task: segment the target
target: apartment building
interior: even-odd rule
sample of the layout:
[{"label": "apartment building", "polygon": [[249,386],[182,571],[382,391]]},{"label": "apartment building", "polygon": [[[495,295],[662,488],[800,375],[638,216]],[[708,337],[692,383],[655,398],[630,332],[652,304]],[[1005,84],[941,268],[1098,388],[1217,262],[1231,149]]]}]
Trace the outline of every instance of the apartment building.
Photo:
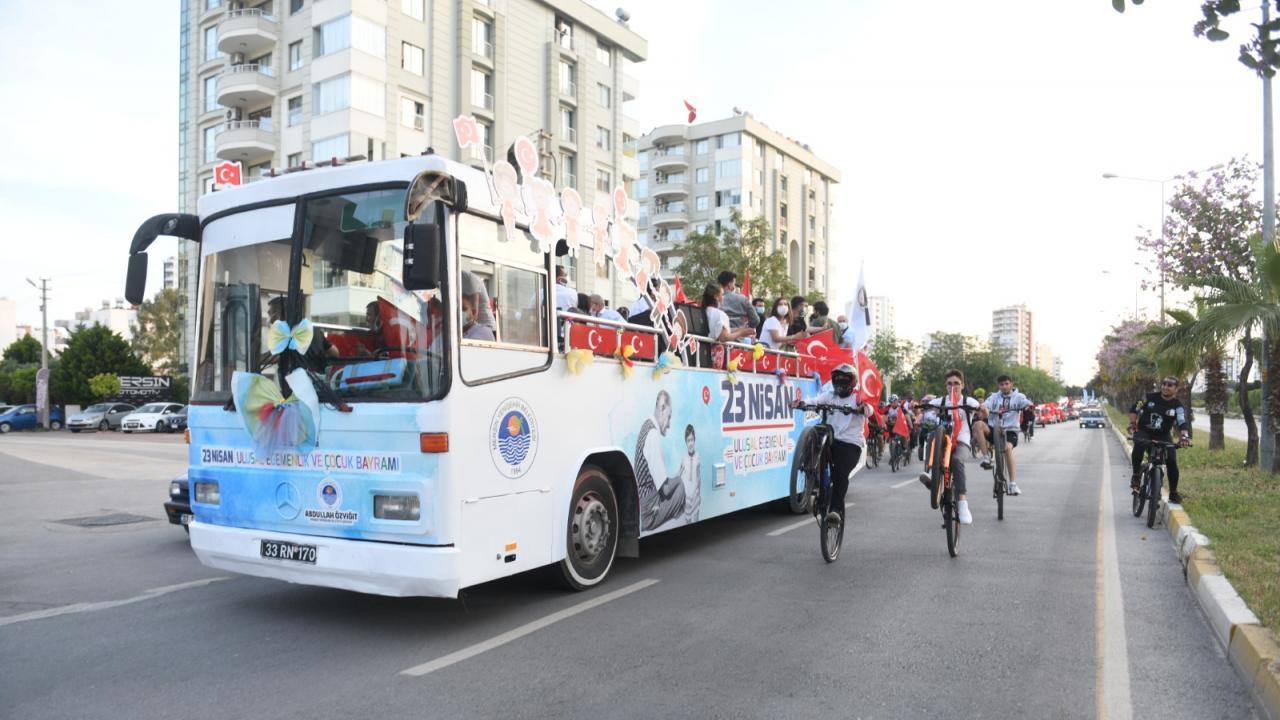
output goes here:
[{"label": "apartment building", "polygon": [[731,209],[738,209],[746,219],[765,217],[773,230],[768,250],[786,256],[790,278],[801,293],[826,292],[831,271],[832,207],[833,186],[840,181],[838,169],[815,155],[810,147],[766,126],[746,112],[736,110],[732,117],[691,125],[661,125],[639,139],[640,180],[636,185],[641,241],[662,255],[664,275],[678,271],[681,244],[691,232],[717,231],[729,221]]},{"label": "apartment building", "polygon": [[[376,161],[433,151],[465,162],[454,140],[451,120],[460,114],[473,114],[481,125],[489,155],[504,156],[512,140],[523,134],[538,142],[546,172],[557,186],[576,186],[588,203],[617,183],[633,188],[640,175],[634,154],[637,123],[624,115],[624,103],[636,98],[637,82],[625,72],[629,63],[644,61],[648,44],[624,23],[578,0],[183,0],[180,33],[179,208],[193,213],[198,196],[214,190],[213,167],[223,161],[240,161],[246,181],[302,165],[341,161]],[[199,248],[184,246],[178,260],[177,285],[185,302],[186,332],[178,364],[184,366],[193,341],[195,264]],[[580,290],[614,295],[614,278],[588,264],[570,260]]]},{"label": "apartment building", "polygon": [[1034,339],[1032,323],[1032,314],[1023,304],[996,309],[992,314],[991,348],[1003,352],[1007,361],[1026,366],[1033,366],[1034,354]]},{"label": "apartment building", "polygon": [[1055,359],[1056,359],[1051,347],[1047,344],[1043,343],[1037,343],[1035,347],[1035,354],[1032,366],[1052,376],[1054,375]]},{"label": "apartment building", "polygon": [[[884,296],[869,296],[868,302],[871,318],[870,334],[872,339],[882,333],[895,333],[896,321],[896,308],[890,299]],[[843,312],[843,309],[833,309],[833,313],[839,314]]]}]

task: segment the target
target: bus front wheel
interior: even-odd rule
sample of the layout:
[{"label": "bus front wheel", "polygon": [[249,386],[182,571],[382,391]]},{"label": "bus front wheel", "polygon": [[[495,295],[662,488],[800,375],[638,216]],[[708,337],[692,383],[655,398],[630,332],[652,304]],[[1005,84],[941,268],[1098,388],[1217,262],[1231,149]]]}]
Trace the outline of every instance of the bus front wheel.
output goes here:
[{"label": "bus front wheel", "polygon": [[606,578],[615,559],[618,543],[620,527],[618,505],[611,483],[603,471],[593,466],[585,466],[576,481],[567,522],[566,557],[559,563],[565,585],[576,591],[596,586]]}]

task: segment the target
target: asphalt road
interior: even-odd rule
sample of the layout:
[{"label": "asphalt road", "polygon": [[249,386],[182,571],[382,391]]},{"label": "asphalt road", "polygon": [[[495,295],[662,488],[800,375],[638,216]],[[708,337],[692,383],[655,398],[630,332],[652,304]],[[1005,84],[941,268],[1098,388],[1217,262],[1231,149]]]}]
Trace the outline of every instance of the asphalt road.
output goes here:
[{"label": "asphalt road", "polygon": [[[384,598],[217,573],[198,565],[180,529],[165,523],[161,506],[169,476],[182,471],[185,447],[175,438],[14,434],[0,439],[0,611],[0,716],[7,718],[628,718],[641,717],[824,718],[1250,718],[1255,711],[1190,595],[1164,530],[1151,531],[1129,514],[1125,455],[1111,431],[1083,430],[1069,423],[1038,430],[1034,443],[1017,449],[1023,496],[1006,500],[1006,520],[997,522],[986,475],[969,463],[975,522],[963,532],[960,558],[948,558],[938,515],[909,471],[867,470],[854,479],[844,555],[832,566],[822,562],[813,523],[760,507],[645,540],[639,559],[620,560],[609,582],[592,592],[568,595],[538,572],[470,588],[462,601]],[[149,519],[107,528],[79,528],[60,519],[129,512]]]},{"label": "asphalt road", "polygon": [[[1242,441],[1247,441],[1247,428],[1243,418],[1223,417],[1223,431],[1225,436],[1231,438]],[[1193,422],[1194,427],[1197,432],[1204,432],[1206,439],[1210,428],[1209,416],[1202,412],[1197,412]],[[1255,419],[1260,424],[1260,413]]]}]

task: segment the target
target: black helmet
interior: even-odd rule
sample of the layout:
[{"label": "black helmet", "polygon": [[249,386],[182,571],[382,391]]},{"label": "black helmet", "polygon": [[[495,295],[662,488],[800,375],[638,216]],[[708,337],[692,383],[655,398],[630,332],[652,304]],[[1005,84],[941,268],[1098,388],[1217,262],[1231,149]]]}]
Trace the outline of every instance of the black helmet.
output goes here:
[{"label": "black helmet", "polygon": [[844,363],[832,369],[831,374],[831,381],[833,389],[836,395],[842,398],[849,397],[852,393],[854,385],[855,370],[851,364]]}]

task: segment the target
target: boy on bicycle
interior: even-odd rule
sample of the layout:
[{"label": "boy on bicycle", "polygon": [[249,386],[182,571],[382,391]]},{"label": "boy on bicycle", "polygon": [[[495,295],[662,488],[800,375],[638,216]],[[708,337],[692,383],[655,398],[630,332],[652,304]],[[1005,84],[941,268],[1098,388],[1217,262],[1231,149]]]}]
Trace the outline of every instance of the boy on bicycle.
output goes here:
[{"label": "boy on bicycle", "polygon": [[[1150,448],[1153,440],[1171,442],[1171,432],[1175,425],[1180,431],[1180,445],[1187,445],[1189,441],[1189,430],[1184,407],[1177,397],[1178,380],[1170,375],[1162,379],[1160,392],[1149,393],[1137,402],[1130,411],[1129,431],[1135,441],[1131,457],[1132,467],[1131,489],[1137,492],[1140,488],[1141,466],[1145,452]],[[1178,491],[1179,471],[1176,460],[1176,450],[1170,447],[1165,454],[1169,488],[1169,503],[1182,503],[1182,497]]]},{"label": "boy on bicycle", "polygon": [[[853,408],[855,412],[851,414],[837,412],[829,414],[828,421],[832,429],[831,463],[832,467],[831,482],[831,510],[826,519],[829,524],[838,524],[843,521],[845,508],[844,500],[848,487],[850,475],[858,463],[865,446],[865,421],[875,410],[872,406],[861,401],[856,393],[855,378],[857,373],[851,364],[844,363],[831,370],[831,390],[825,390],[808,402],[815,404],[825,404]],[[798,407],[803,402],[797,399],[792,405]]]},{"label": "boy on bicycle", "polygon": [[[1014,454],[1013,449],[1017,446],[1019,434],[1019,422],[1022,410],[1031,406],[1031,402],[1024,395],[1013,388],[1012,379],[1009,375],[1002,375],[997,378],[999,391],[988,397],[985,406],[989,414],[995,417],[991,422],[992,432],[1003,432],[1005,436],[1005,463],[1008,473],[1007,494],[1011,496],[1021,495],[1015,480]],[[986,470],[991,467],[990,460],[983,460],[982,465]],[[994,437],[991,445],[994,449]]]},{"label": "boy on bicycle", "polygon": [[[954,433],[955,441],[951,449],[951,455],[949,463],[952,481],[957,493],[957,512],[961,524],[972,524],[973,518],[967,503],[965,471],[963,459],[965,453],[970,453],[971,432],[970,425],[973,414],[982,412],[982,406],[975,398],[963,396],[964,380],[963,373],[957,369],[948,369],[945,375],[946,392],[941,396],[932,400],[928,404],[937,410],[941,424],[938,428]],[[931,474],[923,471],[919,477],[920,482],[930,489],[931,493],[937,492]],[[959,394],[960,402],[954,406],[950,400],[950,394],[953,389]],[[948,423],[953,423],[956,410],[960,413],[958,428],[948,428]]]}]

